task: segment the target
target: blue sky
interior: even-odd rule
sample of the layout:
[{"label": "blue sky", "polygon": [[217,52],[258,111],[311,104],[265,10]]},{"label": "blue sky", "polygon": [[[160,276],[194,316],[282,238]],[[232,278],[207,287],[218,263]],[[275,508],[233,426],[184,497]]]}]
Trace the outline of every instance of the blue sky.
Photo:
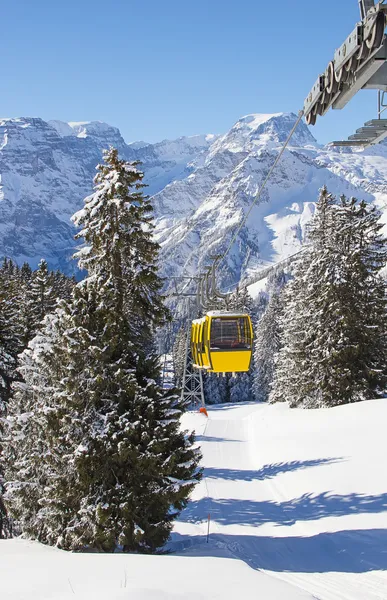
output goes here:
[{"label": "blue sky", "polygon": [[[36,116],[67,121],[102,120],[119,127],[126,141],[140,140],[151,141],[199,133],[224,133],[241,116],[255,112],[297,112],[315,80],[359,19],[358,0],[325,0],[319,3],[308,0],[283,1],[276,3],[263,0],[65,0],[61,2],[50,0],[3,0],[1,15],[1,117]],[[376,92],[363,91],[342,111],[331,112],[311,130],[321,143],[348,136],[367,120],[376,116]]]}]

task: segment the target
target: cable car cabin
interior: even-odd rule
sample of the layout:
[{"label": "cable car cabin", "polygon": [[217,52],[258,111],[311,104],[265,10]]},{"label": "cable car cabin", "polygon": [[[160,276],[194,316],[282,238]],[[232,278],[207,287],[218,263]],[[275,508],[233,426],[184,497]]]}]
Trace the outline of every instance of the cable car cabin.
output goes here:
[{"label": "cable car cabin", "polygon": [[191,349],[194,367],[217,373],[232,372],[247,372],[250,366],[252,351],[252,342],[253,334],[250,316],[246,314],[221,311],[210,311],[203,318],[192,321],[191,338]]}]

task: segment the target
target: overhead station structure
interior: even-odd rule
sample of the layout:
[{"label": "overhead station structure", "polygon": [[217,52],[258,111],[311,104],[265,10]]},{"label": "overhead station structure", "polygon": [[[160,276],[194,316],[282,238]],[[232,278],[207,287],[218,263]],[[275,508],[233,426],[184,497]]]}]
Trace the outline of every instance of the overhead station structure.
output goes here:
[{"label": "overhead station structure", "polygon": [[307,125],[312,125],[316,123],[317,117],[325,115],[329,109],[343,109],[359,90],[366,89],[378,90],[378,117],[368,121],[346,140],[331,142],[335,146],[367,146],[376,144],[387,137],[387,120],[381,117],[387,107],[384,97],[387,90],[387,37],[385,33],[387,22],[387,6],[383,0],[376,3],[372,0],[359,0],[361,21],[357,23],[355,27],[335,53],[324,72],[318,78],[305,100],[303,111]]}]

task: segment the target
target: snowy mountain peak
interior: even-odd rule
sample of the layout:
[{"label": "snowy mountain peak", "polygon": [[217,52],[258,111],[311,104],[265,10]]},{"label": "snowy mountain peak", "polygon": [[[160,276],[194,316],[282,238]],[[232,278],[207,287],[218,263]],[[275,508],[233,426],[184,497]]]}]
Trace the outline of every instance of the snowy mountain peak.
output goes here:
[{"label": "snowy mountain peak", "polygon": [[49,120],[48,123],[51,127],[55,129],[59,136],[63,137],[68,136],[72,136],[76,135],[74,130],[70,125],[69,123],[58,120]]},{"label": "snowy mountain peak", "polygon": [[82,121],[80,122],[69,122],[68,124],[73,130],[78,137],[85,137],[89,136],[98,137],[112,135],[118,136],[122,139],[119,129],[101,121]]},{"label": "snowy mountain peak", "polygon": [[[251,151],[262,146],[269,147],[274,147],[285,142],[298,117],[293,113],[276,113],[274,114],[253,114],[247,115],[238,120],[225,136],[218,141],[218,145],[214,144],[213,151],[217,152],[220,147],[223,149],[227,148],[231,152],[236,152]],[[301,121],[292,139],[292,147],[303,147],[311,144],[315,146],[317,142],[306,125]]]},{"label": "snowy mountain peak", "polygon": [[240,118],[237,122],[234,127],[240,127],[245,124],[253,130],[255,130],[263,124],[275,118],[281,117],[285,113],[276,113],[272,114],[250,114]]},{"label": "snowy mountain peak", "polygon": [[143,148],[150,145],[149,143],[141,140],[140,141],[136,141],[128,143],[128,145],[131,149],[136,150]]},{"label": "snowy mountain peak", "polygon": [[126,145],[120,133],[119,129],[104,122],[100,121],[65,122],[58,120],[52,120],[47,122],[57,133],[62,138],[72,136],[83,139],[88,138],[96,143],[99,148],[107,148],[111,145],[114,145],[121,149]]}]

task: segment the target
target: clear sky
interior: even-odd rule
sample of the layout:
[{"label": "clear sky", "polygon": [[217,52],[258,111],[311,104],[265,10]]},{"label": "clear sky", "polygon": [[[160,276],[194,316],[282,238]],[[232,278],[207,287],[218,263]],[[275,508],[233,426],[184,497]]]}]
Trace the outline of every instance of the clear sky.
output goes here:
[{"label": "clear sky", "polygon": [[[1,76],[0,117],[30,116],[67,121],[102,120],[119,127],[126,141],[142,140],[151,141],[199,133],[225,133],[240,116],[255,112],[297,112],[314,82],[359,19],[358,0],[325,0],[321,2],[310,0],[232,0],[3,0],[1,12]],[[332,111],[311,130],[320,143],[346,137],[367,120],[376,116],[376,92],[363,91],[342,111]]]}]

